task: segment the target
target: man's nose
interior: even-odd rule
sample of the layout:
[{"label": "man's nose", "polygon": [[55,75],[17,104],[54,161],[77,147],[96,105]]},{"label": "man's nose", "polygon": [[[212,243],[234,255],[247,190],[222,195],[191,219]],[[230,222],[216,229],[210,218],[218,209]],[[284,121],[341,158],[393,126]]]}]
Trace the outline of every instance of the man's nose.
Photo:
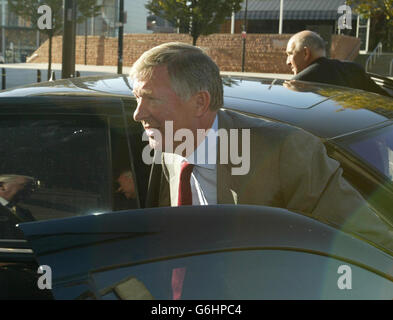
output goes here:
[{"label": "man's nose", "polygon": [[289,65],[291,65],[290,57],[288,56],[286,60],[286,64]]},{"label": "man's nose", "polygon": [[133,115],[134,120],[138,122],[139,122],[148,118],[149,114],[148,108],[146,102],[142,101],[144,100],[142,98],[138,103]]}]

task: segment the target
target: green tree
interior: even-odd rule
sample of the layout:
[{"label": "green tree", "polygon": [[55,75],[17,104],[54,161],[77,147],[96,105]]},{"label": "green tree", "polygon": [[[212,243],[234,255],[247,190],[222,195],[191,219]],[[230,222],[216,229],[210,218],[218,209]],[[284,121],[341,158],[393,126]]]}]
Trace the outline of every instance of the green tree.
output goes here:
[{"label": "green tree", "polygon": [[[26,20],[31,22],[33,28],[37,28],[41,32],[47,35],[49,41],[48,56],[48,78],[50,78],[52,62],[52,44],[53,36],[60,34],[63,29],[63,0],[8,0],[9,10]],[[80,13],[77,22],[80,23],[91,17],[98,15],[99,11],[101,7],[96,5],[97,0],[85,0],[81,1],[77,1],[77,7]],[[42,15],[42,13],[38,13],[38,8],[42,5],[48,5],[51,9],[51,16],[52,20],[50,29],[39,29],[37,23]]]},{"label": "green tree", "polygon": [[26,20],[31,22],[33,28],[38,28],[37,23],[42,14],[38,13],[38,9],[41,5],[45,4],[51,8],[51,29],[43,29],[39,31],[43,33],[48,37],[49,41],[48,62],[48,79],[51,73],[52,57],[52,40],[53,36],[57,34],[62,30],[63,24],[63,0],[48,0],[44,1],[36,0],[9,0],[8,3],[10,11],[21,17]]},{"label": "green tree", "polygon": [[236,12],[241,9],[241,4],[243,0],[159,0],[149,0],[145,7],[153,14],[170,22],[176,27],[183,28],[183,29],[189,27],[193,41],[193,45],[196,45],[197,40],[200,35],[207,35],[216,32],[221,24],[225,22],[226,17],[230,16],[234,10]]},{"label": "green tree", "polygon": [[384,42],[385,47],[391,50],[393,49],[393,41],[392,37],[393,29],[393,0],[348,0],[347,3],[349,5],[353,8],[355,12],[362,15],[364,18],[372,18],[373,28],[377,37]]},{"label": "green tree", "polygon": [[97,5],[97,0],[84,0],[82,1],[78,1],[77,5],[78,7],[79,15],[77,19],[77,23],[83,23],[84,21],[85,27],[84,31],[85,33],[85,38],[84,61],[86,65],[87,63],[87,31],[88,27],[87,23],[89,18],[95,17],[99,15],[101,11],[102,7],[102,5]]}]

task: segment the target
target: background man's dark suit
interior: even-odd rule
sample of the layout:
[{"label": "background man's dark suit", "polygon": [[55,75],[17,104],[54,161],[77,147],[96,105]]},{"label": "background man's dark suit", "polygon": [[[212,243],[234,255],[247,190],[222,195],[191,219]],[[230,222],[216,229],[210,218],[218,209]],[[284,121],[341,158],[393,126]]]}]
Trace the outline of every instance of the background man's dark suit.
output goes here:
[{"label": "background man's dark suit", "polygon": [[15,225],[24,222],[33,221],[35,220],[29,210],[16,206],[17,214],[16,216],[9,208],[0,205],[0,239],[24,239],[23,233],[18,229],[17,229]]},{"label": "background man's dark suit", "polygon": [[383,95],[390,96],[386,91],[381,88],[367,75],[362,67],[356,63],[345,61],[341,61],[324,57],[320,57],[307,67],[292,78],[292,80],[298,80],[325,83],[339,86],[343,86],[377,93]]},{"label": "background man's dark suit", "polygon": [[[338,162],[328,157],[324,146],[318,138],[299,129],[290,126],[249,117],[234,112],[219,110],[218,115],[219,128],[233,129],[250,129],[251,142],[250,149],[250,171],[245,175],[231,175],[231,169],[235,166],[230,163],[221,165],[218,158],[217,173],[217,199],[219,204],[243,204],[264,205],[285,208],[311,217],[341,229],[352,233],[393,251],[393,229],[382,221],[372,210],[368,208],[363,198],[342,176],[342,170]],[[149,185],[147,207],[170,206],[168,175],[165,165],[153,165]],[[242,149],[240,145],[238,149],[240,153]]]}]

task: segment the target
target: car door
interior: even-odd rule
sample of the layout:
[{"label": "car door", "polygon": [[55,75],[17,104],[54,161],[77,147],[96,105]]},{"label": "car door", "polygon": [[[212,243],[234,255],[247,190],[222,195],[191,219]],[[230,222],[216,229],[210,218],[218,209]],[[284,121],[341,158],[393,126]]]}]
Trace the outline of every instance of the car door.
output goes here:
[{"label": "car door", "polygon": [[340,162],[344,170],[344,177],[355,187],[386,222],[393,226],[393,213],[392,209],[393,205],[393,130],[392,121],[388,121],[376,127],[334,139],[327,144],[329,154]]},{"label": "car door", "polygon": [[393,299],[393,286],[392,257],[367,243],[310,218],[282,209],[259,206],[216,205],[218,206],[162,208],[144,209],[42,222],[21,224],[21,228],[31,244],[38,262],[52,272],[46,280],[51,282],[53,295],[57,299],[174,299],[172,280],[174,270],[184,270],[180,298],[187,299]]},{"label": "car door", "polygon": [[[0,144],[0,152],[2,159],[0,163],[0,175],[16,175],[33,177],[36,182],[36,188],[29,198],[24,199],[17,204],[22,208],[28,210],[37,221],[52,220],[119,210],[139,208],[144,198],[144,187],[149,168],[133,160],[133,153],[140,154],[142,150],[130,150],[131,147],[142,148],[140,136],[141,128],[131,120],[132,101],[103,97],[41,96],[43,97],[9,98],[0,100],[0,134],[2,138]],[[35,292],[35,280],[37,274],[37,268],[30,245],[21,237],[14,238],[0,234],[0,297],[11,298],[41,296]],[[137,198],[130,200],[124,199],[124,196],[116,192],[118,186],[116,180],[120,169],[129,168],[134,174],[135,183],[137,187]],[[19,283],[34,283],[30,290],[18,290],[16,283],[20,279],[31,279]],[[129,144],[130,139],[136,140]]]}]

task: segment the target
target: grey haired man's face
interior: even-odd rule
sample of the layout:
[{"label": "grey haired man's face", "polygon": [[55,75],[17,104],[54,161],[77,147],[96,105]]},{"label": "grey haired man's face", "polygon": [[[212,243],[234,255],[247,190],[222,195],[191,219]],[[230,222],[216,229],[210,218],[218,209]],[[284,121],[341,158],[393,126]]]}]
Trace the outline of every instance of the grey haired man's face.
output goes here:
[{"label": "grey haired man's face", "polygon": [[287,59],[286,61],[287,65],[291,67],[292,72],[293,72],[295,76],[297,74],[306,68],[309,64],[306,49],[304,48],[296,48],[296,39],[291,38],[288,43],[286,51],[287,55]]}]

